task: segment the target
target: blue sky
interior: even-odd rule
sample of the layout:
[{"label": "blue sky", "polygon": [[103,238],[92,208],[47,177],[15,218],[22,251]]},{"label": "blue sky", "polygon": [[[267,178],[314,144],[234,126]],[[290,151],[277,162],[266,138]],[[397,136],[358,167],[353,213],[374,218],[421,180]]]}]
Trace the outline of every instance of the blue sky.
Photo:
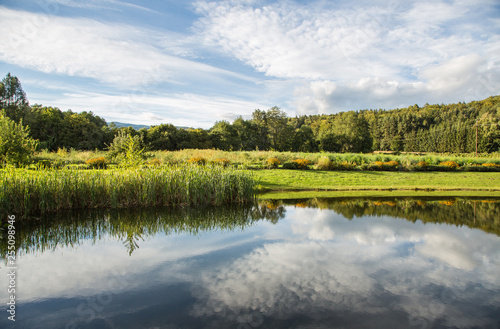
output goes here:
[{"label": "blue sky", "polygon": [[0,38],[0,75],[10,73],[19,77],[31,103],[58,107],[62,110],[91,111],[108,120],[144,124],[172,123],[176,125],[209,128],[218,120],[232,121],[238,116],[249,117],[254,110],[278,106],[292,116],[374,108],[389,109],[416,105],[478,100],[500,93],[500,3],[496,0],[439,0],[425,1],[381,0],[367,1],[219,0],[182,1],[56,0],[2,0],[0,4],[1,33]]}]

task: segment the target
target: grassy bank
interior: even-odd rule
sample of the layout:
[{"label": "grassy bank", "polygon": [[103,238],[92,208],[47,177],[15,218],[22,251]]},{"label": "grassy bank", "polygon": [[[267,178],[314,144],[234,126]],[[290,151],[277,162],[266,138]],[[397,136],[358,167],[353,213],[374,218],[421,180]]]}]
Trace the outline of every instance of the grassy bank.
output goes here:
[{"label": "grassy bank", "polygon": [[377,190],[396,190],[403,191],[418,190],[449,191],[456,190],[477,192],[478,191],[495,192],[500,194],[500,173],[452,172],[386,172],[364,171],[323,171],[301,170],[255,170],[253,174],[258,190],[262,192],[277,191],[350,191]]},{"label": "grassy bank", "polygon": [[247,172],[219,166],[183,166],[168,166],[152,169],[79,170],[46,170],[6,169],[0,171],[0,213],[24,216],[77,208],[113,208],[155,206],[243,203],[251,201],[254,196],[254,182]]}]

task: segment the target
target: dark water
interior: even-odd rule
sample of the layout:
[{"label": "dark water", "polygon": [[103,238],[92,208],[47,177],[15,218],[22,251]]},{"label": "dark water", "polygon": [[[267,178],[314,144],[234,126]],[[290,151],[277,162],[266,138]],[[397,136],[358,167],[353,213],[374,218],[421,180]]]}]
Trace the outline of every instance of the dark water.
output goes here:
[{"label": "dark water", "polygon": [[[71,213],[16,223],[17,260],[16,293],[16,322],[9,321],[7,311],[0,312],[0,328],[343,328],[500,328],[500,204],[499,200],[445,199],[328,199],[269,201],[243,208],[160,209]],[[6,261],[0,264],[0,301],[5,304],[9,299]],[[5,235],[0,244],[0,251],[4,260],[7,246]]]}]

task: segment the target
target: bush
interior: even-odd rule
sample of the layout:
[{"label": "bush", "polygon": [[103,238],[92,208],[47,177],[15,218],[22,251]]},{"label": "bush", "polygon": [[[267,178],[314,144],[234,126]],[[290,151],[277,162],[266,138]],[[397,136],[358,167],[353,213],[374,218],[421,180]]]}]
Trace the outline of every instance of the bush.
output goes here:
[{"label": "bush", "polygon": [[427,162],[423,161],[419,161],[416,165],[416,167],[418,167],[423,168],[428,167],[429,164]]},{"label": "bush", "polygon": [[266,167],[269,169],[274,169],[278,168],[278,166],[282,163],[276,158],[269,158],[266,163]]},{"label": "bush", "polygon": [[216,165],[221,165],[222,167],[226,167],[230,165],[231,163],[232,162],[227,159],[223,158],[219,158],[210,162],[211,164]]},{"label": "bush", "polygon": [[393,160],[387,162],[377,161],[367,167],[368,170],[379,171],[392,171],[397,170],[399,166],[399,162]]},{"label": "bush", "polygon": [[332,169],[330,170],[347,171],[356,170],[356,163],[352,163],[347,161],[342,161],[344,162],[332,162],[330,168]]},{"label": "bush", "polygon": [[132,136],[131,134],[127,134],[123,131],[119,131],[117,136],[114,139],[111,145],[108,147],[110,156],[118,160],[118,161],[122,167],[137,167],[143,164],[145,159],[144,150],[143,144],[140,136]]},{"label": "bush", "polygon": [[491,164],[485,164],[481,165],[471,165],[463,167],[463,168],[465,171],[474,172],[500,172],[500,167],[499,165]]},{"label": "bush", "polygon": [[438,165],[443,166],[451,170],[454,170],[458,168],[460,166],[454,161],[445,161],[447,162],[442,162]]},{"label": "bush", "polygon": [[320,159],[319,157],[317,164],[315,165],[315,169],[320,170],[329,170],[331,169],[332,161],[327,157],[321,157]]},{"label": "bush", "polygon": [[37,147],[38,141],[33,139],[29,135],[29,128],[22,125],[22,123],[17,123],[6,116],[4,110],[0,114],[0,165],[7,164],[17,166],[21,166],[29,163]]},{"label": "bush", "polygon": [[296,159],[291,161],[296,164],[296,168],[299,169],[308,169],[308,165],[312,164],[311,163],[311,161],[306,159]]},{"label": "bush", "polygon": [[103,157],[97,157],[99,158],[90,159],[86,161],[87,167],[90,169],[106,169],[107,167],[107,163],[105,158]]},{"label": "bush", "polygon": [[187,159],[187,163],[192,164],[201,165],[205,165],[206,163],[206,159],[202,157],[193,157],[188,160]]},{"label": "bush", "polygon": [[290,161],[283,163],[282,168],[285,169],[298,169],[298,167],[297,163]]}]

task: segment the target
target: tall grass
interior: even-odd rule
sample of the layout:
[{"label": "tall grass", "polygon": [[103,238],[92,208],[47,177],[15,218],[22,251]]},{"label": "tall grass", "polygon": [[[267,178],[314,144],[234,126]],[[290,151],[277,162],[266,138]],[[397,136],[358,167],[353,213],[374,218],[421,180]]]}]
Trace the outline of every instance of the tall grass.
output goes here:
[{"label": "tall grass", "polygon": [[6,169],[0,171],[0,213],[24,216],[77,208],[115,208],[149,206],[193,205],[210,204],[246,203],[254,199],[254,182],[247,172],[219,166],[178,165],[180,166],[164,166],[153,169],[142,168],[134,169],[100,170],[44,170],[38,171],[23,169]]}]

